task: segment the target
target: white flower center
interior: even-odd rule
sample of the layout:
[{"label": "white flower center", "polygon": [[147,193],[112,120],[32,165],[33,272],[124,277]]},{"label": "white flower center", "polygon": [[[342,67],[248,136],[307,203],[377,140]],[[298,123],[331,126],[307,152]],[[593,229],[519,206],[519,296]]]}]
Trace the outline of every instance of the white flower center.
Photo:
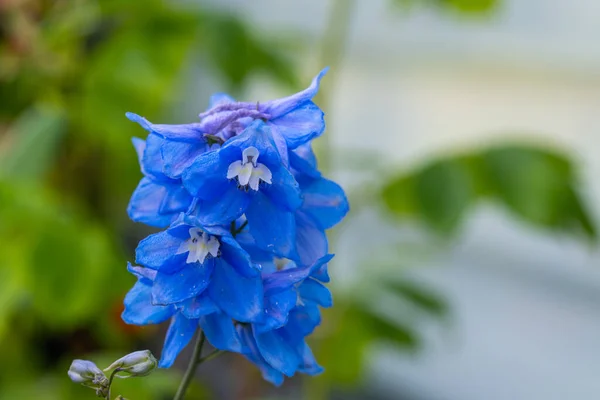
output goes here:
[{"label": "white flower center", "polygon": [[199,262],[201,265],[205,260],[209,254],[215,257],[219,256],[218,255],[220,244],[217,238],[208,234],[197,228],[190,228],[189,230],[190,238],[181,244],[176,254],[181,254],[188,253],[186,263],[190,263]]},{"label": "white flower center", "polygon": [[260,152],[254,147],[249,147],[243,150],[242,159],[231,163],[227,172],[227,178],[232,179],[237,177],[240,187],[248,187],[258,192],[259,184],[261,180],[271,185],[272,173],[264,164],[256,163]]}]

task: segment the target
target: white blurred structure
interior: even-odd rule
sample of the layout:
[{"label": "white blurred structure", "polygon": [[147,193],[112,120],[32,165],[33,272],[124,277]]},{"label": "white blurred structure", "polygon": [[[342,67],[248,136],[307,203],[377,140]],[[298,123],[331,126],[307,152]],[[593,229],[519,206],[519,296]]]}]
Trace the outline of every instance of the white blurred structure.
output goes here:
[{"label": "white blurred structure", "polygon": [[[407,15],[391,6],[391,0],[358,1],[342,70],[329,72],[338,75],[328,119],[336,148],[369,148],[382,152],[400,167],[414,165],[425,157],[506,139],[507,135],[553,143],[571,153],[581,168],[584,193],[598,215],[600,160],[600,3],[596,0],[551,1],[545,0],[503,0],[497,13],[487,20],[462,20],[430,10],[416,10]],[[585,245],[557,236],[548,236],[516,222],[497,209],[483,207],[471,217],[458,244],[439,264],[413,273],[432,283],[447,295],[455,318],[450,332],[434,332],[425,351],[411,358],[384,351],[371,370],[372,385],[411,394],[391,398],[442,400],[552,400],[600,398],[600,268],[598,253]],[[272,0],[213,2],[251,17],[259,29],[273,33],[294,28],[318,40],[327,19],[328,3],[322,0],[291,2]]]}]

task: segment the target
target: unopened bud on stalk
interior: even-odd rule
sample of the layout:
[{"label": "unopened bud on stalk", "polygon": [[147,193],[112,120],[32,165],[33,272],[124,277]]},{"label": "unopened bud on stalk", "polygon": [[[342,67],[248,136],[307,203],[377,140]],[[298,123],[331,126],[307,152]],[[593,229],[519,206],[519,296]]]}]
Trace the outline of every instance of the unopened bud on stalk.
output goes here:
[{"label": "unopened bud on stalk", "polygon": [[129,354],[117,360],[104,370],[108,375],[114,371],[114,376],[121,378],[126,378],[134,376],[138,377],[147,375],[157,367],[157,361],[149,350],[145,350],[141,351],[137,351]]},{"label": "unopened bud on stalk", "polygon": [[100,397],[105,397],[108,391],[109,382],[104,374],[93,362],[86,360],[74,360],[69,368],[68,375],[73,382],[82,384],[84,386],[96,389],[96,394]]}]

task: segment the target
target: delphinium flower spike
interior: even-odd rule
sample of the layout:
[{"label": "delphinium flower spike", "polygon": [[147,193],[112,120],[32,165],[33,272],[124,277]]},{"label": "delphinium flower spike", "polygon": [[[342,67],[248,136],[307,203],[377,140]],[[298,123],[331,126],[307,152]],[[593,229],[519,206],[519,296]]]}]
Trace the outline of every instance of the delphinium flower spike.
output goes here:
[{"label": "delphinium flower spike", "polygon": [[[219,351],[238,352],[257,365],[265,379],[277,385],[297,372],[313,375],[322,372],[305,340],[321,322],[320,307],[332,307],[331,292],[322,284],[329,281],[327,263],[331,260],[325,231],[340,222],[348,211],[348,204],[342,187],[320,175],[310,142],[324,132],[324,114],[312,100],[327,69],[323,69],[305,90],[282,99],[263,102],[237,102],[225,94],[215,94],[199,122],[180,125],[153,124],[138,115],[127,113],[128,117],[148,131],[146,140],[133,138],[143,176],[131,199],[127,212],[132,220],[165,229],[142,240],[136,250],[136,266],[129,264],[128,269],[138,280],[125,298],[124,322],[142,325],[171,321],[158,366],[168,369],[198,330],[202,330],[199,345],[206,339]],[[75,360],[69,373],[73,380],[96,389],[99,396],[109,396],[112,377],[144,376],[158,364],[153,356],[146,351],[133,353],[116,361],[105,370],[111,378],[89,361]],[[197,359],[193,360],[176,398],[182,398]]]},{"label": "delphinium flower spike", "polygon": [[129,213],[132,220],[165,229],[142,240],[136,250],[136,266],[129,265],[128,269],[138,279],[125,298],[124,322],[142,325],[171,321],[158,366],[168,368],[198,330],[202,331],[199,344],[206,338],[218,351],[238,352],[257,365],[266,380],[278,385],[297,372],[313,375],[322,371],[306,342],[307,338],[321,322],[320,307],[332,307],[331,292],[323,285],[330,280],[326,264],[331,260],[325,231],[341,221],[350,208],[341,186],[322,176],[311,148],[311,142],[325,131],[324,114],[312,100],[327,69],[323,69],[307,89],[285,98],[263,102],[237,102],[225,94],[213,95],[208,109],[200,114],[201,121],[182,125],[155,125],[137,114],[127,113],[127,117],[148,131],[148,138],[134,140],[144,175],[130,202]]}]

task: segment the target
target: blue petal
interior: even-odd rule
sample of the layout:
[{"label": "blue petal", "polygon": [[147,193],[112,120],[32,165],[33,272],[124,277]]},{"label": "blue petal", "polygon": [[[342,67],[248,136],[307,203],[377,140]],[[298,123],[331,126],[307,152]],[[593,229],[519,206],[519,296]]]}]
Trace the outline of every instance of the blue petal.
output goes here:
[{"label": "blue petal", "polygon": [[159,228],[167,227],[173,219],[173,215],[167,215],[159,214],[158,211],[167,193],[167,189],[162,185],[156,184],[149,178],[142,178],[142,179],[133,193],[127,207],[127,214],[132,221],[139,222]]},{"label": "blue petal", "polygon": [[217,225],[230,223],[240,217],[246,210],[251,200],[251,196],[247,193],[240,190],[232,183],[219,199],[200,201],[194,213],[194,215],[202,225]]},{"label": "blue petal", "polygon": [[254,277],[259,275],[260,271],[253,267],[251,261],[250,256],[238,243],[232,236],[222,236],[220,240],[221,242],[221,257],[229,264],[234,267],[239,274],[245,277]]},{"label": "blue petal", "polygon": [[217,259],[211,282],[208,288],[208,292],[213,301],[225,312],[235,319],[242,322],[253,322],[261,319],[263,310],[263,297],[262,282],[259,277],[253,278],[246,278],[238,274],[233,267],[221,259]]},{"label": "blue petal", "polygon": [[208,295],[206,290],[198,296],[184,301],[176,305],[176,306],[181,313],[188,318],[193,319],[197,319],[202,316],[210,314],[220,310]]},{"label": "blue petal", "polygon": [[146,145],[146,141],[142,139],[136,137],[132,137],[132,142],[138,157],[138,161],[140,166],[141,171],[144,173],[145,176],[146,173],[143,166],[143,156]]},{"label": "blue petal", "polygon": [[164,141],[161,150],[162,157],[164,164],[164,173],[172,178],[179,178],[187,168],[189,168],[197,157],[208,151],[209,148],[206,142],[195,142],[191,143],[172,141]]},{"label": "blue petal", "polygon": [[[326,255],[328,251],[328,244],[327,237],[323,229],[317,227],[316,222],[301,211],[295,213],[296,223],[296,244],[300,262],[301,265],[310,265],[320,258]],[[328,282],[329,278],[326,265],[314,272],[315,277],[324,282]]]},{"label": "blue petal", "polygon": [[255,147],[259,152],[258,162],[262,163],[271,168],[281,165],[281,157],[273,138],[270,126],[265,123],[261,120],[257,120],[252,123],[239,135],[227,140],[219,152],[223,160],[230,163],[237,160],[242,160],[242,151],[249,147]]},{"label": "blue petal", "polygon": [[325,128],[324,113],[318,106],[311,101],[307,101],[297,105],[294,109],[279,117],[270,119],[270,123],[276,125],[277,130],[285,139],[289,149],[293,149],[308,142],[322,134]]},{"label": "blue petal", "polygon": [[167,191],[165,196],[163,200],[160,205],[159,212],[161,214],[167,214],[174,215],[187,210],[192,202],[192,198],[185,188],[178,184],[167,187]]},{"label": "blue petal", "polygon": [[287,169],[282,167],[272,171],[272,185],[265,185],[262,190],[271,200],[273,202],[290,211],[294,211],[302,205],[302,199],[299,185],[291,173]]},{"label": "blue petal", "polygon": [[127,210],[129,217],[134,221],[144,223],[151,226],[158,227],[167,227],[172,221],[175,215],[169,214],[159,214],[160,207],[168,193],[167,188],[163,185],[155,183],[149,178],[144,177],[140,182],[132,195]]},{"label": "blue petal", "polygon": [[300,353],[302,357],[302,363],[298,370],[298,372],[304,373],[310,375],[316,375],[322,373],[324,370],[317,362],[309,346],[304,342],[300,346]]},{"label": "blue petal", "polygon": [[209,109],[223,104],[231,103],[235,102],[235,99],[229,95],[225,93],[214,93],[210,98],[209,105]]},{"label": "blue petal", "polygon": [[294,214],[288,211],[282,210],[278,207],[265,195],[259,191],[253,197],[246,211],[246,216],[249,223],[249,231],[254,237],[257,245],[261,248],[272,251],[279,256],[295,259],[298,257],[295,247],[296,230]]},{"label": "blue petal", "polygon": [[[230,224],[216,225],[206,225],[201,223],[195,215],[187,214],[181,214],[183,224],[191,226],[197,227],[208,233],[209,235],[218,236],[226,236],[231,237],[230,228]],[[185,239],[189,238],[189,228],[184,232]]]},{"label": "blue petal", "polygon": [[243,342],[247,351],[243,354],[249,361],[253,363],[259,368],[264,379],[279,387],[283,383],[284,377],[282,373],[269,365],[261,355],[255,341],[250,327],[242,327],[239,331]]},{"label": "blue petal", "polygon": [[285,138],[280,131],[276,125],[270,124],[271,128],[271,136],[281,158],[281,162],[285,167],[289,167],[289,155],[288,146]]},{"label": "blue petal", "polygon": [[121,316],[124,322],[128,324],[138,325],[157,324],[166,320],[176,312],[174,306],[154,306],[151,301],[151,287],[139,280],[126,295],[124,301],[125,308]]},{"label": "blue petal", "polygon": [[127,265],[127,270],[134,275],[140,280],[147,285],[151,285],[154,280],[156,276],[157,271],[155,270],[138,266],[134,266],[128,262]]},{"label": "blue petal", "polygon": [[203,133],[200,128],[200,123],[183,124],[179,125],[159,124],[153,124],[144,118],[134,113],[129,112],[125,115],[130,120],[139,124],[148,131],[170,140],[185,141],[189,142],[204,141]]},{"label": "blue petal", "polygon": [[210,277],[214,268],[215,261],[211,258],[206,260],[201,264],[197,262],[188,264],[183,268],[177,272],[171,274],[163,272],[159,270],[154,281],[152,289],[152,297],[153,303],[162,305],[169,304],[173,304],[196,296],[206,289],[210,281]]},{"label": "blue petal", "polygon": [[233,321],[231,317],[224,313],[217,312],[204,316],[199,319],[199,324],[211,345],[220,350],[236,352],[242,352],[242,345]]},{"label": "blue petal", "polygon": [[270,296],[265,296],[265,315],[264,322],[255,325],[256,332],[260,333],[279,328],[283,326],[287,321],[289,313],[296,305],[298,296],[295,290],[289,290]]},{"label": "blue petal", "polygon": [[304,306],[293,309],[290,313],[287,324],[279,330],[285,330],[288,337],[294,337],[298,340],[311,334],[317,326],[319,326],[321,322],[321,314],[318,306],[314,303],[306,303]]},{"label": "blue petal", "polygon": [[300,104],[312,99],[317,94],[321,78],[327,73],[329,67],[325,67],[312,81],[311,84],[307,89],[288,97],[267,102],[261,106],[261,110],[275,117],[281,116],[291,111]]},{"label": "blue petal", "polygon": [[262,272],[271,272],[265,270],[265,267],[270,268],[272,265],[274,268],[273,258],[273,254],[266,250],[259,248],[256,243],[252,235],[248,231],[244,231],[236,235],[235,239],[240,245],[250,256],[253,264],[255,268]]},{"label": "blue petal", "polygon": [[323,265],[330,261],[334,256],[330,254],[321,258],[309,267],[301,267],[278,271],[263,277],[263,283],[265,296],[270,296],[286,290],[295,284],[304,280],[310,276],[313,272],[318,270]]},{"label": "blue petal", "polygon": [[332,296],[329,290],[323,285],[315,280],[311,279],[306,279],[298,288],[298,292],[301,299],[304,303],[311,301],[316,303],[323,307],[330,307],[333,305],[333,301]]},{"label": "blue petal", "polygon": [[146,174],[160,180],[167,179],[164,174],[163,167],[164,166],[161,154],[161,147],[165,140],[160,136],[153,134],[149,134],[146,140],[146,144],[142,160],[145,175]]},{"label": "blue petal", "polygon": [[277,331],[269,331],[261,333],[257,333],[255,328],[254,333],[254,337],[260,353],[267,363],[287,376],[293,376],[302,361],[292,345],[285,340]]},{"label": "blue petal", "polygon": [[171,324],[167,333],[161,356],[159,363],[159,368],[169,368],[174,362],[179,353],[185,348],[192,338],[198,326],[198,320],[194,319],[189,319],[178,312],[173,318]]},{"label": "blue petal", "polygon": [[168,231],[164,231],[151,235],[141,241],[136,249],[136,263],[149,268],[158,269],[162,266],[167,264],[176,258],[185,260],[186,256],[184,255],[176,255],[177,252],[183,240],[168,233]]},{"label": "blue petal", "polygon": [[328,229],[332,227],[342,220],[349,210],[349,205],[343,189],[335,183],[329,180],[323,178],[313,181],[310,185],[301,188],[304,199],[302,210],[313,217],[322,229]]},{"label": "blue petal", "polygon": [[289,156],[290,166],[296,174],[302,175],[306,175],[308,178],[317,179],[321,177],[321,173],[317,169],[316,162],[314,162],[310,159],[304,158],[301,154],[303,153],[296,151],[305,146],[302,146],[299,148],[289,152]]},{"label": "blue petal", "polygon": [[227,180],[227,172],[229,165],[227,162],[222,162],[219,151],[210,151],[197,157],[191,165],[184,171],[182,176],[183,184],[192,195],[203,200],[218,200],[222,194],[234,183]]}]

